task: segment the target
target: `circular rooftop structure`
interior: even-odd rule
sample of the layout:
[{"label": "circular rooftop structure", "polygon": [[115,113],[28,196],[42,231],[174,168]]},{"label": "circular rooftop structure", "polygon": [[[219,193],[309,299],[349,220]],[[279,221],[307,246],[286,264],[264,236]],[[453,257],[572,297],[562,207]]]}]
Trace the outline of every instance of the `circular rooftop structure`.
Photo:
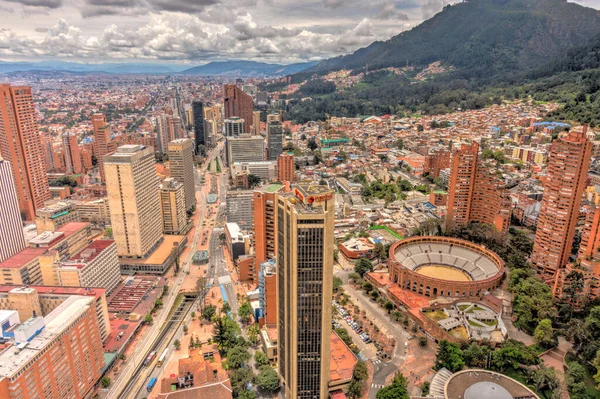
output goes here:
[{"label": "circular rooftop structure", "polygon": [[499,285],[504,273],[504,263],[498,255],[482,246],[468,241],[447,237],[425,236],[405,239],[394,244],[390,249],[391,268],[390,273],[392,280],[402,288],[428,296],[467,297],[480,296],[486,291],[491,291]]},{"label": "circular rooftop structure", "polygon": [[437,385],[443,384],[444,398],[484,399],[511,399],[515,398],[530,399],[539,399],[537,395],[524,385],[517,381],[507,376],[486,370],[474,369],[466,370],[450,375],[440,375]]}]

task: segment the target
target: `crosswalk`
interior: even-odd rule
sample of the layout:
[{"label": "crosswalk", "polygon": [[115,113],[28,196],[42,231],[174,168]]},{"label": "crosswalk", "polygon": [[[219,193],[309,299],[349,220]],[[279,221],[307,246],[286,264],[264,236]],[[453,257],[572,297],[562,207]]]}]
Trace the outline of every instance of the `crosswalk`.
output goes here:
[{"label": "crosswalk", "polygon": [[371,362],[375,365],[382,363],[383,362],[379,359],[371,359]]},{"label": "crosswalk", "polygon": [[380,384],[373,384],[375,383],[371,384],[371,388],[376,389],[380,389],[384,387],[384,385]]}]

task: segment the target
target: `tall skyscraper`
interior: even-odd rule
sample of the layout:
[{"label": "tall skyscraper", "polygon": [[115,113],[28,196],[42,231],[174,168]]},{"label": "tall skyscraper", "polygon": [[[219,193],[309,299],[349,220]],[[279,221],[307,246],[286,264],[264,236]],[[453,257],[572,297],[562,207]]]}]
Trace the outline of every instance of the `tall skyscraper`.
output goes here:
[{"label": "tall skyscraper", "polygon": [[281,154],[277,159],[277,166],[278,180],[282,182],[287,181],[293,182],[295,179],[295,171],[294,156],[287,154]]},{"label": "tall skyscraper", "polygon": [[537,220],[537,227],[531,261],[534,267],[543,280],[550,283],[555,279],[557,272],[564,268],[569,259],[578,218],[582,195],[586,185],[586,178],[591,156],[592,144],[586,137],[587,126],[580,131],[572,131],[564,138],[553,143],[549,160],[540,211]]},{"label": "tall skyscraper", "polygon": [[474,143],[469,145],[465,144],[453,154],[451,166],[451,173],[449,185],[449,195],[446,220],[446,228],[451,229],[466,225],[470,222],[475,222],[493,225],[498,231],[507,231],[510,219],[510,204],[505,192],[505,184],[499,180],[491,165],[486,165],[479,161],[478,156],[479,145]]},{"label": "tall skyscraper", "polygon": [[278,351],[279,373],[283,380],[283,391],[287,399],[310,398],[328,398],[328,385],[330,373],[330,353],[332,306],[331,302],[332,292],[334,236],[334,192],[326,186],[314,185],[302,185],[294,188],[293,193],[278,194],[277,199],[277,278],[278,296],[277,300],[278,316]]},{"label": "tall skyscraper", "polygon": [[252,97],[244,92],[237,86],[233,84],[228,84],[224,86],[224,100],[225,118],[240,117],[246,121],[244,133],[250,133],[251,122],[253,119],[254,102]]},{"label": "tall skyscraper", "polygon": [[275,258],[275,240],[276,236],[275,225],[275,217],[276,197],[277,193],[285,191],[283,184],[270,184],[270,185],[256,189],[253,195],[253,199],[254,241],[256,265],[260,265],[268,259]]},{"label": "tall skyscraper", "polygon": [[281,122],[277,121],[271,121],[267,126],[267,142],[268,160],[273,161],[277,159],[282,152],[283,132],[283,128]]},{"label": "tall skyscraper", "polygon": [[167,121],[167,114],[161,114],[156,117],[156,127],[157,133],[158,151],[166,155],[168,149],[169,135],[169,129]]},{"label": "tall skyscraper", "polygon": [[172,234],[177,235],[181,234],[186,226],[187,217],[185,205],[185,193],[183,184],[172,178],[166,178],[163,182],[160,188],[160,199],[163,224],[163,230],[165,234]]},{"label": "tall skyscraper", "polygon": [[202,101],[196,100],[192,102],[193,115],[194,119],[193,121],[194,127],[194,141],[195,143],[194,152],[198,154],[198,147],[201,145],[207,146],[204,125],[205,118],[204,117],[204,106]]},{"label": "tall skyscraper", "polygon": [[190,139],[179,139],[170,142],[168,147],[170,171],[170,176],[179,182],[183,184],[185,195],[185,204],[186,210],[189,210],[196,205],[195,192],[194,154],[194,142]]},{"label": "tall skyscraper", "polygon": [[133,258],[145,258],[155,249],[157,244],[161,241],[163,229],[159,197],[159,179],[156,173],[154,153],[151,148],[138,145],[125,145],[118,148],[115,153],[104,157],[104,161],[111,222],[114,240],[117,242],[118,256]]},{"label": "tall skyscraper", "polygon": [[0,262],[2,262],[24,249],[26,245],[19,207],[18,198],[16,192],[11,165],[8,161],[4,160],[0,156]]},{"label": "tall skyscraper", "polygon": [[180,116],[167,116],[167,120],[169,131],[169,140],[171,141],[179,139],[184,137],[184,133]]},{"label": "tall skyscraper", "polygon": [[93,127],[95,140],[95,149],[98,166],[99,168],[100,178],[103,183],[106,183],[104,163],[104,157],[109,154],[110,129],[106,123],[105,115],[102,113],[96,113],[91,116],[91,119]]},{"label": "tall skyscraper", "polygon": [[77,136],[73,133],[66,132],[62,135],[63,149],[64,147],[65,162],[67,169],[67,173],[74,174],[81,174],[84,172],[83,167],[81,155],[77,141]]},{"label": "tall skyscraper", "polygon": [[48,182],[46,176],[46,168],[43,148],[37,122],[36,113],[31,90],[29,86],[11,86],[7,84],[0,84],[0,154],[3,158],[11,163],[21,214],[27,220],[33,221],[35,217],[35,211],[44,206],[44,202],[51,198]]},{"label": "tall skyscraper", "polygon": [[261,131],[260,126],[260,120],[261,112],[259,111],[254,111],[253,113],[252,126],[252,134],[257,136],[260,135]]}]

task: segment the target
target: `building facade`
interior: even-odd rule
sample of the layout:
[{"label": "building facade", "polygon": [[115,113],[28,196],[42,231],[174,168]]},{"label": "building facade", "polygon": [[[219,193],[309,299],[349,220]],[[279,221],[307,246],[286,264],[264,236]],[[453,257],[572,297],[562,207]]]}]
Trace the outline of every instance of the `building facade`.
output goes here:
[{"label": "building facade", "polygon": [[227,161],[229,165],[240,162],[257,162],[264,161],[264,139],[260,136],[254,136],[247,135],[239,137],[227,137]]},{"label": "building facade", "polygon": [[592,144],[586,137],[586,128],[580,131],[572,131],[564,138],[553,143],[549,160],[540,211],[537,220],[537,227],[531,259],[533,266],[542,279],[550,284],[554,284],[557,274],[568,262],[578,218],[582,195],[586,185],[586,179],[591,156]]},{"label": "building facade", "polygon": [[332,293],[334,234],[334,192],[325,186],[303,185],[294,188],[292,193],[285,193],[277,196],[277,276],[278,295],[277,299],[278,319],[278,371],[283,380],[282,389],[288,399],[308,399],[328,397],[328,387],[329,383],[332,305],[330,300]]},{"label": "building facade", "polygon": [[254,246],[255,250],[256,264],[260,265],[267,260],[275,257],[276,225],[275,227],[276,209],[276,193],[285,191],[284,186],[280,184],[272,184],[267,186],[256,189],[253,194],[253,210],[254,232]]},{"label": "building facade", "polygon": [[185,209],[190,210],[195,207],[196,203],[195,193],[194,152],[194,142],[190,139],[179,139],[170,142],[168,148],[169,158],[170,176],[179,182],[184,185],[185,201]]},{"label": "building facade", "polygon": [[206,146],[207,142],[205,134],[204,123],[204,106],[203,102],[195,99],[192,103],[193,120],[194,130],[194,141],[195,145],[194,149],[195,153],[198,153],[198,147],[201,145]]},{"label": "building facade", "polygon": [[225,134],[226,137],[237,137],[244,134],[245,124],[244,119],[237,117],[232,117],[224,120]]},{"label": "building facade", "polygon": [[81,154],[79,148],[77,141],[77,137],[74,133],[70,133],[66,132],[61,136],[62,140],[65,160],[66,170],[68,174],[80,174],[84,173]]},{"label": "building facade", "polygon": [[187,215],[185,205],[185,197],[183,185],[173,178],[166,178],[160,188],[160,200],[163,224],[163,230],[165,234],[173,234],[177,235],[183,233],[187,224]]},{"label": "building facade", "polygon": [[233,84],[226,84],[224,87],[224,104],[225,118],[238,117],[243,119],[246,123],[244,127],[244,133],[251,133],[251,123],[253,120],[254,102],[251,96],[243,92],[241,88]]},{"label": "building facade", "polygon": [[484,164],[478,160],[479,145],[475,142],[469,145],[464,144],[452,157],[446,220],[446,229],[458,228],[472,222],[482,223],[493,225],[498,231],[507,231],[510,220],[510,203],[506,194],[504,183],[499,180],[491,165]]},{"label": "building facade", "polygon": [[110,153],[110,131],[109,127],[106,123],[105,115],[102,113],[96,113],[91,116],[91,119],[93,127],[95,142],[95,152],[99,168],[100,178],[103,183],[106,183],[104,168],[104,157]]},{"label": "building facade", "polygon": [[294,156],[287,154],[281,154],[277,159],[277,166],[278,180],[282,182],[285,181],[293,182],[295,179],[295,171]]},{"label": "building facade", "polygon": [[277,120],[268,123],[267,128],[267,144],[268,160],[273,161],[277,160],[282,153],[283,139],[283,128],[281,122]]},{"label": "building facade", "polygon": [[2,262],[26,248],[26,243],[19,208],[18,198],[15,187],[12,169],[10,163],[0,157],[0,253],[0,262]]},{"label": "building facade", "polygon": [[97,287],[106,289],[108,295],[117,287],[121,280],[119,262],[117,254],[116,243],[112,240],[95,240],[82,251],[68,260],[63,262],[56,268],[59,286],[90,287]]},{"label": "building facade", "polygon": [[12,345],[0,354],[0,397],[29,399],[45,397],[62,398],[84,398],[102,376],[102,370],[105,365],[99,327],[96,318],[93,298],[73,295],[45,317],[32,317],[15,328],[15,343],[20,341],[26,345]]},{"label": "building facade", "polygon": [[46,167],[43,147],[39,133],[35,107],[30,86],[11,86],[7,84],[0,84],[0,156],[11,163],[21,215],[26,220],[33,221],[35,217],[35,211],[44,206],[44,202],[51,198],[49,186],[46,176]]},{"label": "building facade", "polygon": [[155,159],[152,149],[137,145],[126,145],[118,148],[117,152],[104,158],[107,183],[107,189],[113,235],[116,242],[118,255],[122,257],[135,258],[145,258],[155,249],[162,239],[162,220],[159,199],[159,180],[154,167]]},{"label": "building facade", "polygon": [[226,194],[226,219],[228,223],[237,223],[242,230],[249,230],[253,228],[253,190],[240,190],[238,191],[228,191]]}]

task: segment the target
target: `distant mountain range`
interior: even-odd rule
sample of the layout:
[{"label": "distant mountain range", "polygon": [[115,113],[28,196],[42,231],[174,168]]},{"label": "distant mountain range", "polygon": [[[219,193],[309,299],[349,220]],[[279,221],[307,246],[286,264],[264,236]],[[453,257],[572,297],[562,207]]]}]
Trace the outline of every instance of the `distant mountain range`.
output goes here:
[{"label": "distant mountain range", "polygon": [[250,61],[234,61],[212,62],[204,65],[191,68],[187,65],[145,64],[118,64],[114,63],[104,64],[92,64],[56,61],[30,62],[10,62],[0,61],[0,74],[5,73],[37,71],[56,72],[92,73],[127,74],[175,74],[179,73],[189,75],[212,76],[282,76],[297,73],[318,63],[310,62],[287,65],[272,64]]},{"label": "distant mountain range", "polygon": [[563,0],[470,0],[447,6],[439,13],[409,31],[405,31],[384,42],[376,42],[349,55],[332,58],[323,61],[305,72],[324,72],[345,69],[357,70],[367,67],[371,70],[385,67],[422,66],[437,61],[451,65],[458,69],[484,70],[488,73],[524,70],[538,66],[564,53],[571,48],[588,43],[589,39],[600,33],[600,11]]},{"label": "distant mountain range", "polygon": [[284,76],[300,72],[317,64],[318,61],[299,63],[287,65],[273,64],[251,61],[227,61],[223,62],[212,62],[205,65],[191,68],[180,72],[181,74],[192,75],[215,76]]}]

